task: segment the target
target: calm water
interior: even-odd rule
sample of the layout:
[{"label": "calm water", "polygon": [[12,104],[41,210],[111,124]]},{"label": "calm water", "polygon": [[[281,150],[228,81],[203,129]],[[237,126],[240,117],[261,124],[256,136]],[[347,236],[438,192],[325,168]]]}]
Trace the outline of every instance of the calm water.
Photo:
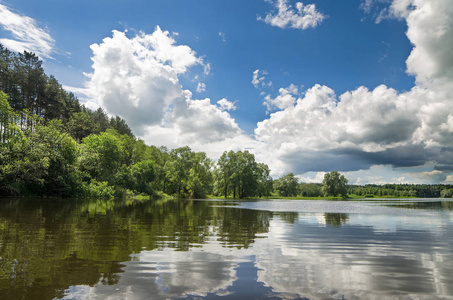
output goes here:
[{"label": "calm water", "polygon": [[5,199],[0,201],[0,299],[268,299],[453,299],[453,202],[446,199],[365,201],[219,201],[128,201]]}]

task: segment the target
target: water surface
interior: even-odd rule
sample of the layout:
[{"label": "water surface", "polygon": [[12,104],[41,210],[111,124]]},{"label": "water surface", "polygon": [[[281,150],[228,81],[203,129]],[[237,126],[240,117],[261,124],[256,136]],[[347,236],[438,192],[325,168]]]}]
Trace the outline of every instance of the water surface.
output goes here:
[{"label": "water surface", "polygon": [[3,199],[0,203],[0,299],[266,299],[453,299],[453,201],[444,199],[424,199],[356,201],[311,201],[307,200],[233,201],[214,200],[192,201],[119,201],[81,200]]}]

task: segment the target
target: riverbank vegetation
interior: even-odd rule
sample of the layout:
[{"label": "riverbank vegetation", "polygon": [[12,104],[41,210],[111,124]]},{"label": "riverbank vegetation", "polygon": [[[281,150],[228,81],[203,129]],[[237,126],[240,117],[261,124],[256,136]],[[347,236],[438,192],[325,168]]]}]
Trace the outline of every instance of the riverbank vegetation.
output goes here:
[{"label": "riverbank vegetation", "polygon": [[45,75],[41,62],[36,55],[28,52],[14,53],[0,46],[0,196],[19,196],[17,195],[72,197],[80,196],[109,198],[116,196],[141,194],[156,197],[168,195],[179,198],[204,198],[209,194],[222,195],[226,197],[249,197],[270,195],[272,188],[272,181],[269,175],[270,171],[267,165],[255,162],[255,156],[247,151],[225,152],[216,164],[202,152],[194,152],[187,146],[170,150],[166,148],[146,145],[142,140],[136,138],[124,120],[117,116],[109,116],[101,109],[93,111],[87,108],[71,93],[66,92],[54,77]]},{"label": "riverbank vegetation", "polygon": [[277,197],[312,197],[339,196],[344,198],[353,195],[364,197],[452,197],[453,186],[435,185],[388,185],[348,186],[344,176],[335,171],[327,174],[323,184],[299,183],[297,178],[292,172],[274,181],[270,176],[271,171],[266,164],[257,162],[253,154],[246,151],[227,151],[215,162],[202,152],[195,152],[186,146],[175,149],[147,145],[141,140],[135,137],[127,123],[120,116],[109,116],[103,109],[91,110],[86,107],[71,93],[66,92],[54,77],[45,75],[40,59],[34,54],[29,52],[19,53],[12,52],[0,45],[0,196],[94,197],[109,198],[116,196],[141,195],[154,197],[203,198],[210,196],[230,198]]}]

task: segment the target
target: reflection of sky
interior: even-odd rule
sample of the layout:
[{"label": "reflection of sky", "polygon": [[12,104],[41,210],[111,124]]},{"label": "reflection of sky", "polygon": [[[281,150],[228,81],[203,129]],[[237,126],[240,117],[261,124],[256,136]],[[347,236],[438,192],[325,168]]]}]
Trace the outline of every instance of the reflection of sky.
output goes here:
[{"label": "reflection of sky", "polygon": [[347,224],[341,228],[337,228],[303,222],[303,218],[292,227],[276,219],[271,224],[272,228],[281,227],[285,228],[272,232],[265,245],[260,246],[267,255],[257,259],[256,264],[260,270],[258,278],[276,292],[284,292],[316,299],[325,297],[340,298],[344,295],[346,299],[364,298],[371,299],[396,298],[406,295],[418,295],[425,299],[433,299],[435,295],[453,295],[453,289],[451,275],[453,271],[451,264],[453,257],[451,250],[453,236],[447,231],[429,232],[431,231],[399,229],[394,232],[385,232],[369,226]]},{"label": "reflection of sky", "polygon": [[[405,297],[409,299],[442,299],[453,296],[453,219],[450,211],[411,210],[399,208],[382,207],[374,204],[339,202],[324,207],[308,202],[286,203],[264,203],[267,210],[272,210],[272,205],[278,205],[277,211],[290,206],[300,213],[293,224],[285,222],[283,217],[277,215],[271,220],[266,238],[257,239],[247,250],[228,247],[214,239],[185,252],[165,248],[161,251],[144,251],[131,257],[131,261],[127,262],[118,284],[113,286],[99,285],[92,287],[72,287],[66,298],[119,299],[154,299],[229,296],[248,295],[252,297],[270,297],[324,299],[397,299]],[[326,224],[325,212],[333,213],[340,212],[348,216],[346,223],[337,227]],[[246,204],[258,210],[259,202]]]}]

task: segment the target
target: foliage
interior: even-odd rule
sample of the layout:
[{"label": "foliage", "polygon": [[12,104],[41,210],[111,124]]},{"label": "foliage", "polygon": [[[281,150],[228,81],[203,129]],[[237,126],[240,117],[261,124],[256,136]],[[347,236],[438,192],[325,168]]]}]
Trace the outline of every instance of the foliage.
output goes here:
[{"label": "foliage", "polygon": [[225,151],[215,164],[204,152],[193,152],[188,146],[170,150],[164,147],[148,146],[141,139],[136,139],[127,123],[118,116],[110,116],[101,108],[93,111],[82,105],[74,95],[65,91],[55,78],[44,73],[42,63],[36,55],[28,52],[20,53],[12,52],[0,45],[0,196],[28,195],[70,197],[74,196],[103,197],[137,194],[154,196],[167,195],[182,198],[203,198],[209,195],[238,198],[270,196],[276,192],[283,197],[319,197],[325,195],[344,196],[348,194],[360,197],[452,197],[453,186],[443,185],[384,185],[346,186],[347,180],[336,171],[326,174],[323,184],[299,183],[294,174],[290,173],[274,181],[270,176],[271,172],[267,164],[255,162],[255,156],[247,151]]},{"label": "foliage", "polygon": [[217,167],[214,172],[215,182],[215,195],[222,195],[226,198],[231,195],[234,198],[242,198],[258,196],[269,196],[272,188],[272,179],[270,176],[270,171],[267,165],[260,163],[256,163],[254,155],[246,151],[236,151],[238,152],[231,151],[227,152],[225,151],[217,162]]},{"label": "foliage", "polygon": [[336,196],[340,195],[344,198],[348,197],[347,196],[347,190],[346,186],[348,182],[348,180],[342,175],[337,171],[333,171],[329,173],[326,173],[324,177],[322,191],[323,189],[324,195],[325,196],[332,196],[336,197]]},{"label": "foliage", "polygon": [[[73,94],[66,92],[54,77],[45,75],[42,62],[35,54],[25,51],[21,53],[12,52],[0,45],[0,90],[9,95],[9,100],[11,107],[18,115],[17,126],[22,130],[32,130],[39,122],[46,123],[55,119],[61,120],[65,126],[65,130],[78,141],[93,133],[100,133],[110,128],[133,137],[131,130],[124,120],[117,116],[110,117],[100,107],[97,111],[92,111],[81,104]],[[38,116],[39,118],[29,118],[29,116]]]},{"label": "foliage", "polygon": [[286,197],[290,197],[297,196],[298,194],[298,181],[294,174],[290,173],[274,181],[274,190],[281,196]]},{"label": "foliage", "polygon": [[114,187],[108,185],[108,182],[99,182],[94,179],[88,183],[84,183],[83,186],[83,190],[82,195],[85,197],[99,198],[106,199],[110,199],[114,197],[115,192]]},{"label": "foliage", "polygon": [[443,198],[452,198],[453,196],[453,189],[443,189],[440,194],[440,197]]}]

